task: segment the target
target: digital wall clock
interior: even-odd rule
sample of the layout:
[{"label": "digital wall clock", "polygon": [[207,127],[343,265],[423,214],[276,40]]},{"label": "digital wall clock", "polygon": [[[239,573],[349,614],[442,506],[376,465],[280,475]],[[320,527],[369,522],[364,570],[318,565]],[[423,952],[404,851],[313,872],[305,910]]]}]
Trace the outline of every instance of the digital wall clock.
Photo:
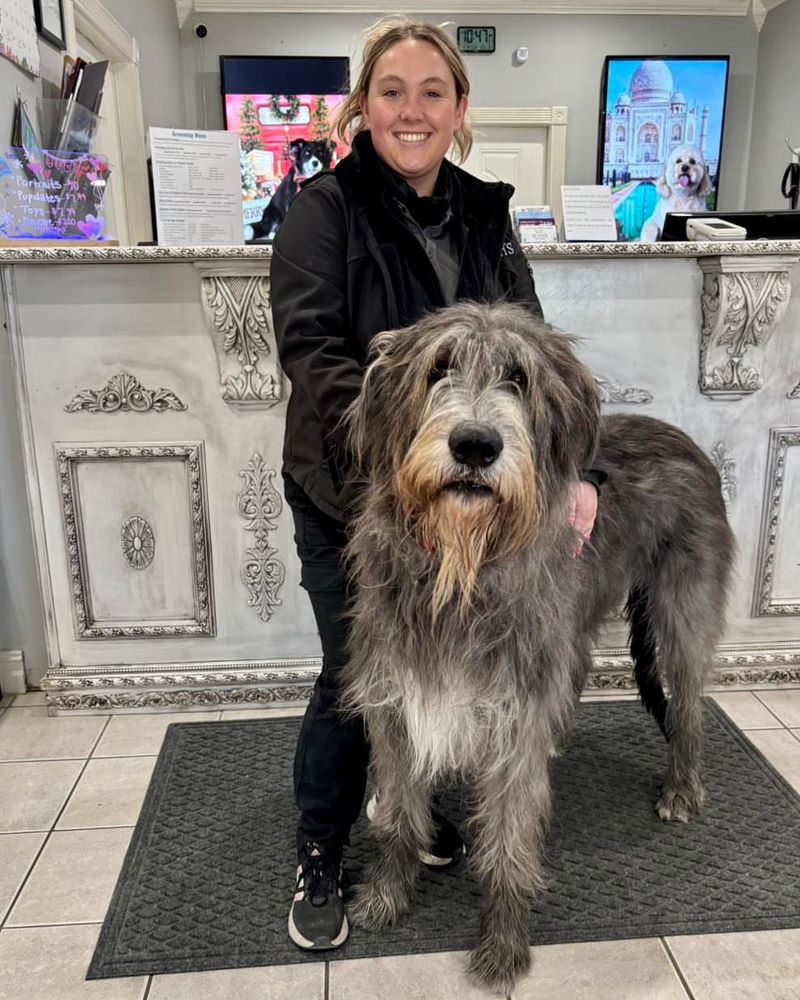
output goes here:
[{"label": "digital wall clock", "polygon": [[496,39],[496,28],[492,26],[459,26],[457,30],[457,43],[460,51],[466,53],[495,53]]}]

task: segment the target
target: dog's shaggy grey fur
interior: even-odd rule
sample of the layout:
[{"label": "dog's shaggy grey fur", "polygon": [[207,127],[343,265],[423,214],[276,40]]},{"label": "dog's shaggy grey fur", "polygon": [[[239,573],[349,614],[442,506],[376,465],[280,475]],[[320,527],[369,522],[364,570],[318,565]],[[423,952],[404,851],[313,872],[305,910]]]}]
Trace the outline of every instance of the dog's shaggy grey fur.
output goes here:
[{"label": "dog's shaggy grey fur", "polygon": [[[346,706],[364,715],[371,740],[371,771],[380,795],[375,827],[381,850],[351,908],[356,923],[376,928],[396,919],[410,904],[418,867],[418,851],[431,845],[430,794],[433,783],[447,773],[466,776],[474,793],[470,860],[487,891],[479,941],[469,963],[474,979],[505,995],[529,966],[528,920],[531,895],[543,886],[542,841],[550,809],[549,758],[568,731],[588,668],[593,634],[609,613],[627,601],[636,674],[644,702],[669,738],[669,764],[657,811],[663,820],[685,821],[703,805],[700,769],[702,683],[721,633],[733,548],[716,470],[699,448],[680,430],[653,419],[624,415],[601,419],[596,383],[573,353],[571,342],[518,306],[462,304],[432,315],[411,328],[378,336],[362,390],[350,416],[353,446],[368,480],[348,551],[356,588],[350,658],[345,674]],[[607,472],[592,542],[575,558],[576,531],[569,525],[569,487],[591,463]]]}]

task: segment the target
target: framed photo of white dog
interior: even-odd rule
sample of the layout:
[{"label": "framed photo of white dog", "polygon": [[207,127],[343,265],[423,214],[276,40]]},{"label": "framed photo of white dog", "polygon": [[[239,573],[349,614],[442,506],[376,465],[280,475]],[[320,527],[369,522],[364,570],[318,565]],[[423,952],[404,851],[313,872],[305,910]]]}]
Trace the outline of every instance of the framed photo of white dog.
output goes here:
[{"label": "framed photo of white dog", "polygon": [[611,188],[618,240],[650,242],[661,239],[667,213],[714,211],[717,207],[730,56],[606,56],[602,75],[596,182]]}]

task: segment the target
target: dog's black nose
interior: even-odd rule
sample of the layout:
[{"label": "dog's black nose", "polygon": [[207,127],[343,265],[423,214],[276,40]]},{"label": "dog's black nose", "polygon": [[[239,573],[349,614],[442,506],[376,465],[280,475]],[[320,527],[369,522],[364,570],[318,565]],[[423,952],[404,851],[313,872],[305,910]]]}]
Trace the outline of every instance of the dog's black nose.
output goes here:
[{"label": "dog's black nose", "polygon": [[452,430],[449,436],[448,442],[451,453],[457,462],[476,468],[489,466],[497,459],[503,448],[503,442],[498,432],[491,427],[475,423],[466,423],[460,425]]}]

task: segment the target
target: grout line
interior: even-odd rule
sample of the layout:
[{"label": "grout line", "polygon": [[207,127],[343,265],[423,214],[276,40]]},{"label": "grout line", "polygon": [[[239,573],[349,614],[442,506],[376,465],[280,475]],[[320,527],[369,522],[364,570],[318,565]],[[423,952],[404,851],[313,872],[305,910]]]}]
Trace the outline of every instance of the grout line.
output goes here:
[{"label": "grout line", "polygon": [[148,1000],[153,983],[154,977],[153,975],[150,975],[147,980],[145,987],[145,990],[142,996],[142,1000]]},{"label": "grout line", "polygon": [[103,921],[63,921],[61,922],[39,923],[17,925],[15,924],[5,927],[4,931],[34,929],[42,929],[66,927],[79,926],[95,926],[101,928]]},{"label": "grout line", "polygon": [[788,725],[781,720],[779,716],[769,707],[759,696],[758,692],[752,692],[756,699],[779,723],[783,728],[788,728]]},{"label": "grout line", "polygon": [[324,963],[324,981],[323,1000],[330,1000],[330,996],[329,992],[330,988],[330,962],[326,960]]},{"label": "grout line", "polygon": [[101,739],[108,725],[108,718],[101,728],[88,756],[84,759],[84,763],[77,776],[62,805],[54,819],[39,849],[8,906],[5,917],[0,921],[0,931],[4,928],[40,859],[59,820],[71,798],[87,767],[93,751]]},{"label": "grout line", "polygon": [[694,995],[678,963],[669,946],[665,937],[660,937],[659,940],[685,991],[690,1000],[695,1000]]}]

